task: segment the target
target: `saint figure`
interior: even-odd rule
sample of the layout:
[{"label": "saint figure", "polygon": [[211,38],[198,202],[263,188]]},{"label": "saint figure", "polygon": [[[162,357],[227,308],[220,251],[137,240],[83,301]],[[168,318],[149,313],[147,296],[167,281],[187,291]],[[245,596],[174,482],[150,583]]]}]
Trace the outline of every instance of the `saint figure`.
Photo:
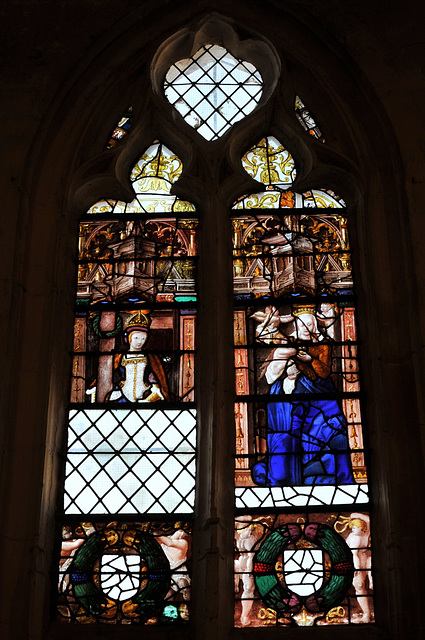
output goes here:
[{"label": "saint figure", "polygon": [[116,354],[114,359],[113,388],[104,401],[113,403],[142,402],[155,402],[159,400],[170,400],[166,376],[160,359],[157,355],[144,352],[143,348],[147,340],[151,320],[149,316],[140,311],[128,320],[125,334],[125,338],[129,345],[129,349],[125,353]]},{"label": "saint figure", "polygon": [[[287,346],[278,347],[273,351],[265,369],[266,380],[270,386],[270,395],[289,396],[267,404],[267,445],[266,460],[258,462],[252,467],[252,478],[256,484],[266,486],[289,486],[321,484],[350,484],[354,482],[349,451],[346,419],[336,399],[331,397],[336,393],[331,377],[331,346],[322,342],[323,338],[318,329],[314,308],[309,306],[300,307],[294,306],[295,330],[288,338]],[[303,398],[297,399],[302,394]]]}]

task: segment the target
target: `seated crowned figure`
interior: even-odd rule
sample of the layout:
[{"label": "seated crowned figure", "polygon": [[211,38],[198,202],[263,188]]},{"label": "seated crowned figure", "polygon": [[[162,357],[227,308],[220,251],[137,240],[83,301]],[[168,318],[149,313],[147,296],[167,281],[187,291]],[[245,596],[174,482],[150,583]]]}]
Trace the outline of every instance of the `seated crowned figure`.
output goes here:
[{"label": "seated crowned figure", "polygon": [[145,353],[143,349],[148,338],[151,319],[146,313],[140,311],[128,319],[126,327],[125,338],[129,345],[128,351],[116,355],[114,359],[113,389],[105,398],[106,402],[122,403],[131,402],[151,402],[170,399],[166,377],[161,360],[157,355],[150,353]]}]

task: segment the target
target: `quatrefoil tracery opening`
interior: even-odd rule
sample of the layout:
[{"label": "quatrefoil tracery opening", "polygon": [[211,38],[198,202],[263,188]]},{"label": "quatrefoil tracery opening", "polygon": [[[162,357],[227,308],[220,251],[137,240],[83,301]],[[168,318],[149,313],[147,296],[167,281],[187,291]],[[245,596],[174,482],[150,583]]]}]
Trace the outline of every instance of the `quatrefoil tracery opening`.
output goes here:
[{"label": "quatrefoil tracery opening", "polygon": [[164,84],[164,90],[166,98],[182,116],[184,120],[208,141],[216,140],[229,130],[231,126],[251,113],[259,103],[263,90],[263,81],[260,73],[251,63],[236,58],[222,46],[207,44],[199,49],[191,58],[181,60],[171,66],[167,73]]}]

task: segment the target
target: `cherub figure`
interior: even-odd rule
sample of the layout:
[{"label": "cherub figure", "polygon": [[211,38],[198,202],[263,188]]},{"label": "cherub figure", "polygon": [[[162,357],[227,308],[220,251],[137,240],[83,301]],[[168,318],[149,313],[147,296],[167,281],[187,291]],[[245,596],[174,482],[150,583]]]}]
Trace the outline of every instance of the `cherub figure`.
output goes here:
[{"label": "cherub figure", "polygon": [[187,533],[183,530],[179,529],[169,536],[159,536],[155,538],[161,545],[163,550],[170,564],[170,568],[172,571],[170,596],[177,592],[181,591],[184,600],[190,600],[190,579],[188,574],[186,565],[188,549]]},{"label": "cherub figure", "polygon": [[235,538],[236,546],[241,555],[234,561],[235,569],[235,591],[238,592],[240,582],[242,582],[241,604],[242,610],[240,618],[240,622],[242,626],[249,626],[251,619],[251,612],[254,600],[255,584],[252,572],[253,566],[254,553],[253,549],[263,532],[263,526],[252,521],[252,516],[248,515],[246,516],[240,516],[235,524]]},{"label": "cherub figure", "polygon": [[284,344],[288,342],[287,336],[280,332],[279,327],[280,323],[288,323],[294,320],[293,315],[280,315],[278,309],[274,306],[270,305],[265,308],[265,311],[257,311],[249,317],[252,318],[260,323],[256,329],[256,337],[258,341],[268,344]]},{"label": "cherub figure", "polygon": [[366,623],[373,621],[373,615],[371,609],[371,598],[367,596],[368,590],[373,592],[373,584],[371,570],[371,552],[369,543],[370,535],[370,520],[367,515],[360,513],[352,513],[345,523],[337,522],[334,528],[340,533],[346,530],[347,528],[351,530],[345,541],[352,551],[355,571],[353,583],[358,603],[362,612],[363,613],[352,616],[355,622]]}]

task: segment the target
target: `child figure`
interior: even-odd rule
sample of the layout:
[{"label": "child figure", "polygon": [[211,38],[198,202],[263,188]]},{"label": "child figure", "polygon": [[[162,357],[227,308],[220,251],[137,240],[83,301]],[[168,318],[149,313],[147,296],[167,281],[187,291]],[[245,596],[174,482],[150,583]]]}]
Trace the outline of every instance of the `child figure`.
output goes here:
[{"label": "child figure", "polygon": [[251,317],[260,323],[256,329],[256,337],[258,341],[268,344],[284,344],[288,342],[287,337],[279,331],[279,325],[282,323],[287,323],[293,321],[294,319],[292,315],[279,315],[279,310],[275,307],[270,305],[266,307],[264,312],[258,311],[251,315]]},{"label": "child figure", "polygon": [[371,608],[371,599],[366,593],[373,590],[373,586],[371,570],[371,552],[369,547],[370,527],[370,520],[367,515],[359,513],[352,513],[345,523],[342,528],[336,526],[340,523],[336,523],[335,529],[340,533],[346,530],[347,528],[351,530],[346,539],[347,545],[352,549],[355,572],[353,580],[353,585],[360,608],[362,613],[353,616],[354,621],[360,623],[367,623],[373,621],[373,616]]}]

